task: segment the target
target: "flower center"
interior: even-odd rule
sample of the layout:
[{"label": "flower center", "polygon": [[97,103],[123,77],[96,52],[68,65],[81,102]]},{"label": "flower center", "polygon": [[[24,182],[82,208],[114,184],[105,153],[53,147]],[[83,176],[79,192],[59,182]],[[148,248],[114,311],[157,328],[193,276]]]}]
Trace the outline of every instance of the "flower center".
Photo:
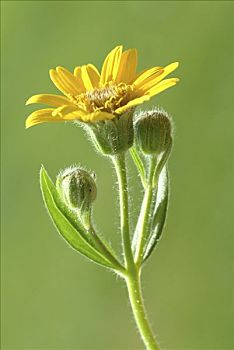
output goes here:
[{"label": "flower center", "polygon": [[77,107],[82,109],[87,112],[91,113],[95,111],[100,110],[112,113],[118,108],[124,105],[132,99],[133,87],[124,83],[116,84],[110,82],[100,89],[96,88],[90,91],[88,91],[79,95],[70,97],[72,101]]}]

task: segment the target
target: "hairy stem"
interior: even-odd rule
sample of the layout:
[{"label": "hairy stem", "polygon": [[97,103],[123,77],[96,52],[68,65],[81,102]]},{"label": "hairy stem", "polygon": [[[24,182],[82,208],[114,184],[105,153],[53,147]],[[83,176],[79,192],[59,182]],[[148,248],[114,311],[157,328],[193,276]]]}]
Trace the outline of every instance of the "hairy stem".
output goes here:
[{"label": "hairy stem", "polygon": [[145,309],[142,295],[140,278],[139,273],[135,272],[137,273],[130,275],[126,278],[126,282],[131,306],[135,320],[137,326],[143,341],[147,350],[160,350],[160,349],[156,342],[155,338],[151,329],[147,318]]},{"label": "hairy stem", "polygon": [[123,154],[119,154],[114,157],[113,156],[113,160],[115,167],[118,180],[119,189],[120,211],[121,229],[122,239],[123,251],[125,260],[126,268],[131,270],[134,266],[133,254],[132,254],[130,234],[129,227],[129,214],[128,193],[127,176],[126,172],[125,155],[123,152]]}]

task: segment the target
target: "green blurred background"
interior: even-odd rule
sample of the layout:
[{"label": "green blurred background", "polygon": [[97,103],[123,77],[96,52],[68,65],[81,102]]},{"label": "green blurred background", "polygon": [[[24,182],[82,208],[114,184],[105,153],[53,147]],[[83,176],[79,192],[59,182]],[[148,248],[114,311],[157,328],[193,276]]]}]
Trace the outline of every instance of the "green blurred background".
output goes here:
[{"label": "green blurred background", "polygon": [[[233,72],[232,41],[233,2],[225,1],[42,1],[2,1],[2,140],[3,144],[2,161],[3,214],[2,219],[2,349],[25,349],[134,350],[143,348],[132,319],[124,285],[111,274],[75,253],[60,239],[48,217],[42,202],[38,181],[40,165],[44,164],[53,178],[60,169],[73,163],[80,163],[95,171],[98,177],[98,198],[95,205],[96,225],[112,240],[115,247],[119,250],[118,212],[112,167],[107,160],[96,153],[80,129],[71,124],[45,124],[25,131],[24,120],[35,106],[24,107],[24,102],[32,93],[56,93],[48,75],[48,69],[60,65],[72,69],[76,65],[92,62],[100,67],[105,56],[116,44],[123,43],[125,48],[136,47],[139,51],[139,69],[180,61],[181,66],[174,75],[182,78],[179,85],[155,97],[145,108],[155,105],[163,106],[173,117],[176,125],[174,150],[170,160],[171,192],[169,215],[163,238],[157,250],[145,268],[143,282],[147,309],[162,348],[168,349],[234,349],[233,334],[233,279],[232,180],[233,94],[231,80]],[[142,190],[138,185],[133,201],[138,204]],[[131,165],[130,177],[133,188],[136,172]],[[137,213],[137,205],[134,204],[133,220]]]}]

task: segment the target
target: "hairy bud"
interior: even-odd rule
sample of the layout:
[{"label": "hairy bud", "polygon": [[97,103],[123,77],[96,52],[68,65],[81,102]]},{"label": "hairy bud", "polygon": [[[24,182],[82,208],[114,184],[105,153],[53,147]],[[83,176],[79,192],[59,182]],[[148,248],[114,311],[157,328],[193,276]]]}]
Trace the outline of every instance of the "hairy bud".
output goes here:
[{"label": "hairy bud", "polygon": [[172,129],[171,122],[166,112],[159,110],[154,110],[150,111],[143,112],[139,115],[135,125],[135,141],[137,146],[144,154],[149,155],[153,154],[157,156],[166,153],[171,148],[172,142]]},{"label": "hairy bud", "polygon": [[56,187],[60,194],[63,200],[68,206],[71,210],[76,210],[81,219],[85,225],[89,226],[89,222],[91,209],[92,204],[96,197],[97,193],[96,185],[94,179],[94,174],[91,174],[84,170],[80,168],[76,167],[72,167],[66,169],[58,175],[56,183]]}]

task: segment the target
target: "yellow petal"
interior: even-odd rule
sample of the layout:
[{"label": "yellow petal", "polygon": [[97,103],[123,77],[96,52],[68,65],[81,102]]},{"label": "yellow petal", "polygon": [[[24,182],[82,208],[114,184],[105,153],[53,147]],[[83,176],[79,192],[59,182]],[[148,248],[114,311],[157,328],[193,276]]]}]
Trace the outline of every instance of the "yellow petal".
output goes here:
[{"label": "yellow petal", "polygon": [[81,118],[82,121],[87,122],[94,122],[106,120],[110,120],[114,118],[115,116],[113,114],[106,112],[99,111],[95,111],[95,112],[85,115],[84,114]]},{"label": "yellow petal", "polygon": [[163,78],[172,72],[176,69],[178,68],[179,64],[179,62],[175,62],[173,63],[172,63],[163,68],[164,72],[163,74]]},{"label": "yellow petal", "polygon": [[120,107],[114,111],[116,112],[114,113],[120,114],[124,113],[124,112],[130,108],[131,108],[137,105],[141,104],[146,101],[150,99],[150,96],[148,95],[144,95],[146,96],[142,96],[134,99],[129,102],[124,106]]},{"label": "yellow petal", "polygon": [[63,122],[68,121],[81,120],[83,116],[87,115],[86,114],[85,112],[77,110],[77,111],[66,114],[62,116],[57,116],[59,115],[53,116],[55,109],[49,108],[46,109],[43,109],[35,111],[29,115],[27,119],[26,120],[26,128],[28,128],[32,126],[46,122]]},{"label": "yellow petal", "polygon": [[158,75],[163,73],[162,67],[155,67],[144,71],[139,75],[138,76],[134,82],[135,83],[133,83],[136,88],[139,89],[150,80],[152,79],[152,77],[158,76]]},{"label": "yellow petal", "polygon": [[100,84],[103,85],[108,82],[111,81],[115,81],[118,71],[121,57],[122,51],[122,46],[118,46],[112,50],[107,56],[103,64],[102,71],[101,70]]},{"label": "yellow petal", "polygon": [[35,125],[42,123],[51,119],[51,120],[53,119],[52,114],[52,112],[55,110],[52,108],[47,108],[45,109],[37,110],[30,114],[26,120],[26,128],[28,128]]},{"label": "yellow petal", "polygon": [[171,79],[166,79],[162,81],[155,86],[151,88],[148,92],[149,95],[152,96],[153,96],[175,85],[177,84],[175,83],[179,82],[179,79],[177,78],[169,78]]},{"label": "yellow petal", "polygon": [[70,95],[71,93],[69,88],[65,85],[63,81],[59,75],[56,70],[52,69],[51,68],[49,72],[50,76],[50,77],[55,86],[63,93],[66,95]]},{"label": "yellow petal", "polygon": [[74,105],[64,105],[62,106],[61,106],[53,110],[55,111],[52,112],[52,116],[55,117],[59,116],[61,118],[62,116],[62,118],[68,114],[77,110],[77,107]]},{"label": "yellow petal", "polygon": [[57,67],[56,70],[64,86],[68,89],[72,96],[76,95],[75,96],[81,93],[81,91],[79,87],[79,85],[75,76],[70,72],[66,69],[62,67]]},{"label": "yellow petal", "polygon": [[79,66],[75,67],[74,71],[74,75],[76,78],[78,83],[79,89],[80,87],[81,92],[85,92],[86,90],[86,89],[83,82],[81,74],[81,68],[82,67]]},{"label": "yellow petal", "polygon": [[121,83],[119,82],[129,83],[133,81],[136,75],[137,60],[138,60],[137,54],[137,50],[135,49],[129,49],[122,54],[119,66],[118,74],[117,75],[116,82]]},{"label": "yellow petal", "polygon": [[141,83],[140,89],[145,93],[146,93],[152,88],[165,78],[166,76],[172,72],[178,67],[179,63],[177,62],[175,62],[163,68],[163,70],[161,74],[157,74],[153,76],[149,77],[151,78],[149,79],[142,84]]},{"label": "yellow petal", "polygon": [[26,102],[26,105],[37,103],[46,104],[51,106],[56,107],[67,104],[71,104],[71,103],[67,97],[62,96],[50,94],[37,94],[39,95],[34,95],[29,98]]},{"label": "yellow petal", "polygon": [[98,88],[99,85],[100,75],[98,71],[94,65],[90,64],[86,65],[81,67],[81,75],[84,85],[87,90],[93,90],[94,88]]}]

